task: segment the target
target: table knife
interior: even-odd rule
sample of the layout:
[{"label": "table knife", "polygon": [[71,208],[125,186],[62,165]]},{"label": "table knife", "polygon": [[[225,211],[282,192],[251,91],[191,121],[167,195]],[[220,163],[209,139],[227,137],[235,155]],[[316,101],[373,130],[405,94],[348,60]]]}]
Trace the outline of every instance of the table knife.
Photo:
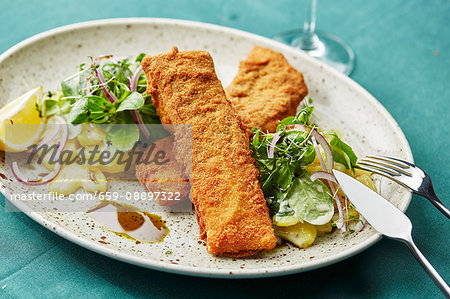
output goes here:
[{"label": "table knife", "polygon": [[385,236],[402,241],[406,244],[417,260],[440,289],[447,298],[450,298],[450,288],[444,280],[418,249],[414,243],[411,235],[412,227],[411,222],[407,216],[392,204],[380,195],[374,191],[350,176],[334,169],[333,172],[340,187],[357,210],[367,221],[372,227]]}]

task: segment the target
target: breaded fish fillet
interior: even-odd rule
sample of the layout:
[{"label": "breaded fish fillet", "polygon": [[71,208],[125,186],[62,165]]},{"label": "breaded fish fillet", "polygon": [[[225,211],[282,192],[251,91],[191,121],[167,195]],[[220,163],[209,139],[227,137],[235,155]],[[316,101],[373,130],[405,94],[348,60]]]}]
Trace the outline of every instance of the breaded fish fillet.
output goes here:
[{"label": "breaded fish fillet", "polygon": [[[278,123],[278,121],[286,117],[295,115],[298,104],[308,92],[302,74],[294,69],[288,63],[282,54],[266,48],[255,46],[245,60],[241,61],[238,73],[231,84],[226,90],[235,112],[241,120],[249,135],[251,130],[254,126],[260,128],[264,131],[274,132]],[[159,171],[157,165],[148,165],[142,166],[136,171],[136,175],[146,188],[151,191],[146,171],[153,174]],[[176,170],[182,167],[176,163],[173,166]],[[151,181],[156,184],[158,180]],[[182,148],[177,150],[182,153]]]},{"label": "breaded fish fillet", "polygon": [[274,132],[280,120],[284,118],[295,114],[300,101],[307,95],[308,91],[307,87],[304,81],[302,73],[298,71],[290,65],[281,53],[263,47],[255,46],[246,59],[240,62],[238,73],[226,90],[227,97],[231,102],[233,107],[245,126],[248,133],[254,127],[260,128],[264,131]]},{"label": "breaded fish fillet", "polygon": [[[259,174],[248,145],[248,137],[244,132],[241,123],[227,99],[222,86],[215,72],[213,61],[209,53],[202,51],[191,51],[179,52],[175,46],[169,53],[145,57],[141,63],[148,81],[147,92],[151,94],[153,103],[163,124],[192,124],[192,201],[196,209],[197,218],[200,229],[200,237],[206,241],[208,252],[219,255],[244,256],[253,254],[261,250],[274,248],[276,242],[267,206],[258,178]],[[176,130],[173,135],[178,136]]]},{"label": "breaded fish fillet", "polygon": [[154,163],[148,164],[140,163],[136,163],[136,176],[146,189],[153,192],[165,192],[165,194],[174,194],[179,192],[179,196],[172,196],[178,200],[174,200],[169,196],[160,196],[156,197],[157,203],[162,206],[167,206],[174,205],[189,198],[191,186],[189,180],[189,176],[186,176],[183,168],[176,158],[173,149],[173,135],[153,142],[154,147],[149,146],[143,154],[144,158],[152,152],[163,152],[165,156],[164,160],[169,161],[159,165]]}]

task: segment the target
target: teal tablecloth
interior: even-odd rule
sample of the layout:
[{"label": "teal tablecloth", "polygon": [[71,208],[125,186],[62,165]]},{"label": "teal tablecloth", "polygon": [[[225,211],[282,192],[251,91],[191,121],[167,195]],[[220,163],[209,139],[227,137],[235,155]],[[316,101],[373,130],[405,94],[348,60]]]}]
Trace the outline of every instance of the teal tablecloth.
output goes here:
[{"label": "teal tablecloth", "polygon": [[[113,260],[77,246],[48,231],[21,213],[7,213],[0,209],[0,297],[85,297],[132,297],[229,297],[240,296],[271,297],[304,296],[328,298],[351,297],[367,298],[380,297],[386,298],[439,297],[440,293],[403,244],[385,238],[366,251],[340,263],[310,272],[278,278],[242,280],[222,280],[186,277],[149,270]],[[410,143],[417,164],[423,166],[431,175],[437,193],[446,204],[450,206],[450,198],[446,189],[449,177],[450,73],[450,0],[418,1],[385,0],[371,1],[343,0],[320,0],[318,4],[318,28],[340,36],[350,44],[357,56],[357,66],[351,77],[368,90],[388,109],[403,129]],[[187,19],[229,26],[269,37],[281,31],[301,26],[304,14],[305,1],[200,0],[106,1],[82,0],[74,1],[64,0],[16,1],[0,0],[0,52],[35,34],[58,26],[88,20],[117,17],[161,17]],[[424,198],[414,196],[407,212],[414,226],[413,236],[418,246],[447,281],[450,281],[449,244],[449,221],[443,216]],[[2,195],[0,203],[3,207],[5,199]]]}]

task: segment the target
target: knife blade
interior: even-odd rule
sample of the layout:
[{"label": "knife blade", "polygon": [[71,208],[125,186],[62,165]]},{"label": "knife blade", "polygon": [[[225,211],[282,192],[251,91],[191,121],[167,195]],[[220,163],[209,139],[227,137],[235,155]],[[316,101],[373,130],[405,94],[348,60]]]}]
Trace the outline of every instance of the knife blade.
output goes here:
[{"label": "knife blade", "polygon": [[339,185],[356,209],[371,225],[375,229],[379,232],[391,238],[403,238],[409,236],[413,227],[408,217],[392,204],[377,193],[355,179],[339,171],[333,170],[333,172]]},{"label": "knife blade", "polygon": [[391,203],[374,191],[350,176],[339,171],[333,169],[334,175],[340,187],[357,210],[367,221],[376,230],[386,236],[405,242],[408,247],[416,259],[447,298],[450,298],[450,288],[444,280],[423,255],[414,243],[411,234],[412,228],[412,224],[408,217]]}]

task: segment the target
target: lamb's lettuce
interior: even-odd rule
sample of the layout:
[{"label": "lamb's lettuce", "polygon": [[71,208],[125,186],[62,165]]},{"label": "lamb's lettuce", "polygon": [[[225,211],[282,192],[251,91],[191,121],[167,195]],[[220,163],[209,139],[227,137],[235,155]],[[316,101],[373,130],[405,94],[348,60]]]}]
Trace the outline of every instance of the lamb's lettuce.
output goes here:
[{"label": "lamb's lettuce", "polygon": [[[68,123],[76,126],[83,123],[106,124],[128,124],[126,129],[121,130],[115,129],[108,132],[108,141],[115,147],[123,150],[130,149],[140,137],[139,131],[132,114],[133,110],[138,112],[145,124],[160,124],[160,120],[152,103],[150,96],[146,92],[146,79],[144,74],[139,75],[136,90],[131,91],[129,87],[129,81],[138,68],[145,54],[140,54],[134,61],[128,58],[116,58],[111,55],[93,59],[90,65],[80,65],[78,72],[61,81],[61,94],[49,94],[43,102],[43,114],[47,117],[58,114],[64,117]],[[169,134],[162,130],[156,130],[156,134],[151,134],[149,142],[165,137]],[[112,95],[113,100],[105,94],[105,90]],[[103,80],[103,84],[99,81],[98,72]],[[125,138],[125,130],[129,133]]]}]

